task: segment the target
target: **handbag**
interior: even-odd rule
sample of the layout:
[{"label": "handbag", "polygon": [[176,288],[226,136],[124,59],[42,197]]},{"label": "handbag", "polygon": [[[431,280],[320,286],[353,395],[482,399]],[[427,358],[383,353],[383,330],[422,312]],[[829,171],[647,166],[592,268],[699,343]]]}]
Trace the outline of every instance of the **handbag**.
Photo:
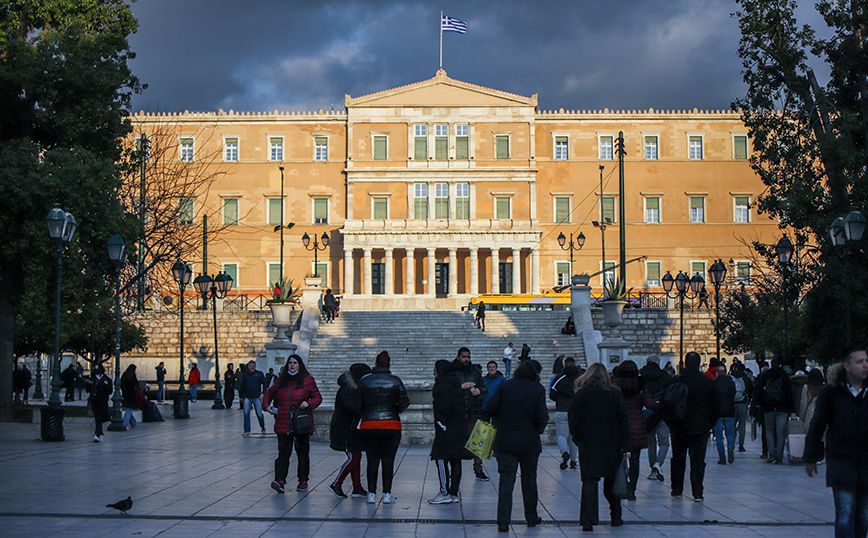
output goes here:
[{"label": "handbag", "polygon": [[497,430],[490,423],[477,419],[469,438],[464,447],[474,455],[482,459],[489,460],[492,456],[492,449]]},{"label": "handbag", "polygon": [[614,482],[612,490],[613,495],[621,499],[626,499],[628,496],[628,490],[627,469],[628,461],[626,456],[624,456],[615,473]]},{"label": "handbag", "polygon": [[292,429],[292,434],[303,435],[311,435],[314,431],[314,425],[310,407],[304,408],[299,407],[291,411]]}]

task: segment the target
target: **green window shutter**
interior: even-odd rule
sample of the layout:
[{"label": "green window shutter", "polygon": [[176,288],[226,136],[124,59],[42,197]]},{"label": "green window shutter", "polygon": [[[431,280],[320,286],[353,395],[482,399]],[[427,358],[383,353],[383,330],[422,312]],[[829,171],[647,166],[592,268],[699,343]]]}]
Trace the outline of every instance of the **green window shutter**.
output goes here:
[{"label": "green window shutter", "polygon": [[509,159],[509,136],[495,136],[496,153],[495,158],[499,160]]},{"label": "green window shutter", "polygon": [[505,197],[500,197],[496,199],[496,219],[510,219],[510,199]]},{"label": "green window shutter", "polygon": [[387,137],[383,136],[375,136],[373,140],[374,149],[373,156],[375,160],[387,160]]},{"label": "green window shutter", "polygon": [[469,211],[469,198],[457,198],[456,203],[455,218],[458,219],[465,219],[465,220],[470,218]]},{"label": "green window shutter", "polygon": [[268,225],[281,225],[281,199],[277,198],[268,198]]},{"label": "green window shutter", "polygon": [[194,215],[194,208],[193,201],[185,199],[179,202],[179,220],[180,224],[189,225],[193,223]]},{"label": "green window shutter", "polygon": [[555,203],[555,223],[568,223],[570,218],[570,212],[569,208],[570,202],[569,198],[556,198]]},{"label": "green window shutter", "polygon": [[324,224],[328,223],[328,199],[314,199],[314,224]]},{"label": "green window shutter", "polygon": [[704,199],[701,197],[691,197],[690,201],[690,205],[691,209],[702,209],[704,206]]},{"label": "green window shutter", "polygon": [[272,286],[277,283],[280,279],[280,263],[269,263],[268,265],[269,285]]},{"label": "green window shutter", "polygon": [[233,288],[237,288],[238,284],[238,268],[237,264],[231,263],[233,264],[223,264],[223,271],[229,276],[233,279]]},{"label": "green window shutter", "polygon": [[603,197],[602,202],[602,218],[605,223],[607,218],[611,222],[617,222],[615,216],[615,199],[612,197]]},{"label": "green window shutter", "polygon": [[660,267],[660,262],[651,262],[646,265],[646,284],[649,285],[659,286],[661,282]]},{"label": "green window shutter", "polygon": [[316,263],[316,269],[315,273],[321,278],[321,287],[325,289],[329,288],[328,267],[328,263]]},{"label": "green window shutter", "polygon": [[435,219],[448,219],[448,198],[435,198]]},{"label": "green window shutter", "polygon": [[414,215],[415,219],[428,219],[427,202],[427,198],[414,198]]},{"label": "green window shutter", "polygon": [[468,137],[464,136],[460,137],[456,137],[456,154],[455,158],[465,160],[469,158],[468,145]]},{"label": "green window shutter", "polygon": [[447,153],[448,141],[447,137],[435,137],[435,159],[442,160],[447,159]]},{"label": "green window shutter", "polygon": [[234,225],[238,224],[238,199],[225,199],[224,202],[224,225]]},{"label": "green window shutter", "polygon": [[659,209],[659,198],[655,197],[648,197],[650,198],[646,198],[646,208],[649,209]]},{"label": "green window shutter", "polygon": [[387,198],[375,198],[373,201],[373,219],[378,220],[383,220],[387,219],[388,203]]},{"label": "green window shutter", "polygon": [[414,160],[427,160],[427,137],[415,137],[414,156]]},{"label": "green window shutter", "polygon": [[734,158],[737,160],[745,160],[748,158],[747,151],[747,136],[736,136],[733,138],[734,146]]}]

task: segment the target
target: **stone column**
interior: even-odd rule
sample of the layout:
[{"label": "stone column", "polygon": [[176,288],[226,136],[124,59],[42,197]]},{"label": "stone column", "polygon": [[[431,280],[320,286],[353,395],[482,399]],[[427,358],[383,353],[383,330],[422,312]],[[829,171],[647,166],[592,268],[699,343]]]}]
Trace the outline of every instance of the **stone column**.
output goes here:
[{"label": "stone column", "polygon": [[479,272],[478,261],[478,248],[473,246],[470,250],[470,278],[469,293],[472,295],[478,295]]},{"label": "stone column", "polygon": [[449,265],[448,284],[448,295],[451,296],[457,295],[458,291],[457,290],[457,248],[451,246],[448,250],[449,257],[448,260]]},{"label": "stone column", "polygon": [[363,275],[364,279],[363,290],[363,295],[372,295],[372,250],[369,246],[363,249]]},{"label": "stone column", "polygon": [[435,267],[436,258],[435,257],[436,248],[427,248],[427,295],[431,297],[436,296]]},{"label": "stone column", "polygon": [[385,278],[384,287],[385,295],[390,296],[394,294],[394,273],[393,252],[393,248],[385,248]]},{"label": "stone column", "polygon": [[353,248],[344,248],[344,280],[343,293],[345,297],[353,295],[354,291],[354,276],[353,253]]},{"label": "stone column", "polygon": [[415,295],[415,247],[408,247],[406,250],[406,282],[405,295]]},{"label": "stone column", "polygon": [[492,247],[491,252],[491,293],[496,294],[501,293],[499,277],[499,247]]},{"label": "stone column", "polygon": [[529,293],[534,294],[540,294],[540,265],[539,250],[536,248],[532,248],[530,252],[531,258],[531,281]]},{"label": "stone column", "polygon": [[511,293],[517,294],[521,293],[521,252],[520,248],[512,248],[512,255],[513,261],[512,268],[513,272],[512,289]]}]

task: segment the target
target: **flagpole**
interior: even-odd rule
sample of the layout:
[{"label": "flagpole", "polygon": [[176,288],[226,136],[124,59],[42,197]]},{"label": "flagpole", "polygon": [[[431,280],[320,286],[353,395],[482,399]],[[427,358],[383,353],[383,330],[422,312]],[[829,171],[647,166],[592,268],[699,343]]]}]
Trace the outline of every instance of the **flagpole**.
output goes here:
[{"label": "flagpole", "polygon": [[440,31],[440,54],[439,58],[440,64],[440,68],[442,71],[442,36],[443,32],[442,27],[443,13],[441,10]]}]

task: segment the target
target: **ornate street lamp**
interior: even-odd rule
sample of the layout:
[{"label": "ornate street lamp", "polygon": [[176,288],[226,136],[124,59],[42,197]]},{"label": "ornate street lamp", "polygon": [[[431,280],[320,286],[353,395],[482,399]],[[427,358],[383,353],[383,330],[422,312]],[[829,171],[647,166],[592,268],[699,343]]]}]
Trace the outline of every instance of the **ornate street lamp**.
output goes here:
[{"label": "ornate street lamp", "polygon": [[714,287],[715,291],[715,306],[716,324],[715,328],[716,344],[716,355],[719,361],[720,357],[720,317],[719,312],[720,292],[720,288],[725,279],[727,271],[726,265],[719,258],[709,269],[709,275],[710,281]]},{"label": "ornate street lamp", "polygon": [[61,441],[66,440],[63,432],[63,417],[65,412],[60,399],[60,319],[62,272],[62,255],[67,245],[71,242],[77,227],[76,220],[72,214],[61,209],[59,205],[55,205],[46,218],[49,235],[55,243],[57,251],[56,302],[54,356],[52,367],[51,391],[48,403],[48,408],[41,409],[42,417],[41,436],[43,441]]},{"label": "ornate street lamp", "polygon": [[794,247],[787,236],[783,236],[778,242],[775,247],[776,253],[781,270],[782,280],[783,312],[783,329],[784,345],[783,350],[782,363],[786,364],[788,355],[788,302],[787,283],[788,269],[790,265]]},{"label": "ornate street lamp", "polygon": [[320,246],[315,235],[314,234],[313,245],[310,245],[310,238],[306,232],[302,238],[303,246],[309,251],[313,250],[315,257],[314,276],[318,278],[318,259],[317,254],[319,250],[324,250],[328,247],[329,241],[329,236],[324,232],[321,237],[321,244],[322,248],[319,248]]},{"label": "ornate street lamp", "polygon": [[845,301],[846,346],[852,345],[850,290],[851,269],[850,258],[856,243],[861,240],[867,221],[861,212],[854,210],[847,214],[845,218],[837,217],[829,228],[832,243],[840,257],[844,260]]},{"label": "ornate street lamp", "polygon": [[[662,284],[667,297],[680,300],[680,328],[679,351],[679,374],[683,367],[683,360],[684,356],[683,347],[683,334],[684,301],[685,297],[692,300],[699,296],[704,287],[704,278],[697,272],[691,279],[683,272],[679,271],[677,277],[673,278],[668,270],[662,280]],[[674,283],[676,294],[670,295]]]},{"label": "ornate street lamp", "polygon": [[111,423],[108,428],[109,431],[126,431],[126,427],[123,425],[122,398],[120,375],[121,331],[120,322],[120,274],[126,262],[127,253],[124,241],[119,235],[112,235],[107,244],[108,256],[116,268],[115,321],[115,349],[114,388],[112,399],[113,406],[111,419]]},{"label": "ornate street lamp", "polygon": [[560,233],[557,239],[559,246],[564,250],[569,250],[570,254],[570,274],[573,275],[573,252],[581,250],[585,242],[585,238],[584,234],[580,232],[579,236],[576,239],[575,245],[577,245],[577,249],[574,245],[573,235],[571,232],[568,247],[566,242],[566,238],[564,234]]},{"label": "ornate street lamp", "polygon": [[180,359],[179,390],[174,399],[173,412],[174,410],[174,418],[182,419],[189,418],[188,404],[189,394],[185,387],[184,344],[184,315],[185,305],[184,294],[186,286],[190,283],[192,272],[191,267],[186,263],[179,260],[173,265],[172,270],[173,278],[179,287],[180,293]]},{"label": "ornate street lamp", "polygon": [[233,281],[232,277],[224,272],[220,272],[213,280],[209,275],[204,275],[200,274],[194,281],[194,285],[203,298],[203,301],[207,301],[210,297],[212,304],[214,331],[215,359],[215,389],[216,393],[212,409],[225,409],[222,397],[222,386],[220,380],[221,376],[220,372],[217,330],[216,301],[218,298],[222,300],[231,288]]}]

